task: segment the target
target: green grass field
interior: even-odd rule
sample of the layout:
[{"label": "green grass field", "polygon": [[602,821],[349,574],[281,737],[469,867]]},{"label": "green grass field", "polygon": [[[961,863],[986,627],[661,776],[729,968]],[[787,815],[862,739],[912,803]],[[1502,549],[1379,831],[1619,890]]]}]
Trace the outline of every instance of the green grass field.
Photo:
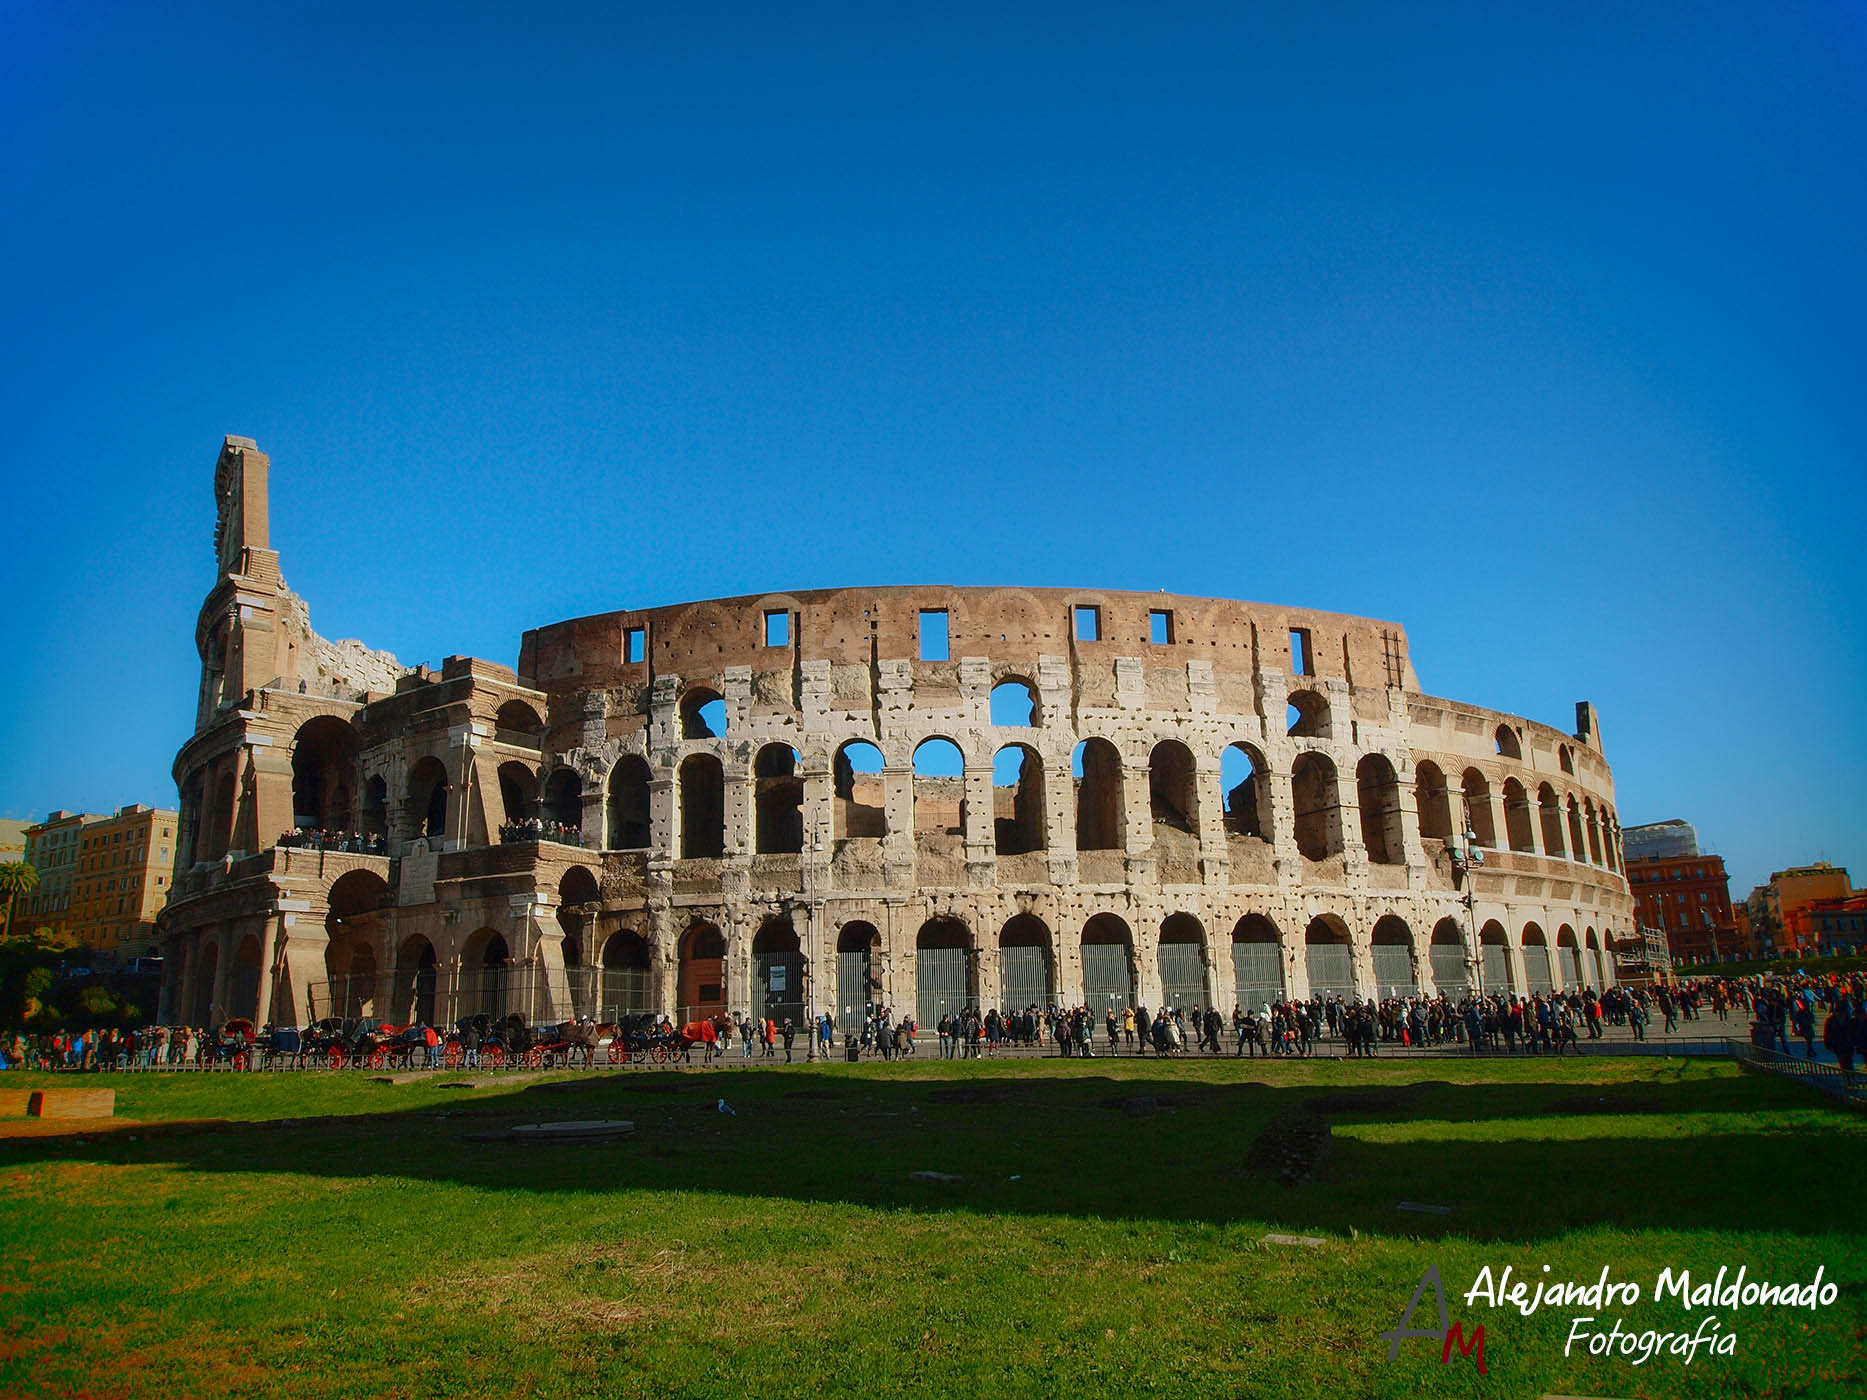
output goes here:
[{"label": "green grass field", "polygon": [[[1867,1266],[1861,1184],[1867,1122],[1795,1085],[1704,1060],[1155,1063],[1101,1059],[569,1074],[467,1089],[374,1083],[362,1075],[114,1077],[120,1115],[147,1125],[111,1133],[0,1141],[0,1394],[115,1396],[730,1396],[1319,1395],[1857,1396],[1867,1391]],[[1533,1314],[1466,1306],[1463,1294],[1482,1265],[1536,1279],[1635,1279],[1648,1300],[1601,1316],[1635,1331],[1695,1326],[1703,1313],[1649,1300],[1660,1267],[1806,1282],[1821,1264],[1840,1297],[1822,1310],[1715,1309],[1736,1354],[1601,1360],[1561,1354],[1575,1307]],[[1486,1326],[1486,1375],[1427,1341],[1408,1341],[1391,1364],[1385,1342],[1428,1264],[1441,1270],[1453,1319]],[[470,1139],[509,1124],[599,1116],[633,1119],[633,1139],[556,1148]],[[1321,1120],[1331,1131],[1311,1179],[1285,1184],[1256,1145],[1298,1140]],[[1321,1247],[1262,1243],[1271,1232],[1321,1237]],[[1445,1216],[1397,1211],[1403,1200],[1450,1206]],[[919,1169],[956,1174],[957,1183],[915,1182]],[[1438,1325],[1430,1294],[1413,1325]]]}]

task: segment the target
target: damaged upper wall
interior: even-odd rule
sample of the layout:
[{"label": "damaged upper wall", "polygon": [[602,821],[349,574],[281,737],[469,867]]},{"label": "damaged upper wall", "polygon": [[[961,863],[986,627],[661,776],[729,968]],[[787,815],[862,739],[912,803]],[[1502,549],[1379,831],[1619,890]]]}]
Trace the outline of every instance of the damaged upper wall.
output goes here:
[{"label": "damaged upper wall", "polygon": [[280,582],[281,625],[286,651],[281,678],[289,689],[303,681],[307,692],[343,698],[358,698],[367,693],[389,694],[395,691],[398,679],[412,671],[388,651],[372,649],[356,639],[326,640],[311,627],[307,603]]}]

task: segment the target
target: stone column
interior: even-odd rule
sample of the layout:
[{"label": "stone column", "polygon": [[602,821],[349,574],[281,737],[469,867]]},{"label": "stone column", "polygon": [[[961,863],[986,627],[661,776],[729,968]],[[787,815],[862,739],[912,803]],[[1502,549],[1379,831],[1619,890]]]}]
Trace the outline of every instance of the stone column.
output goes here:
[{"label": "stone column", "polygon": [[736,763],[723,765],[723,849],[726,860],[744,858],[752,852],[754,844],[752,823],[754,778],[751,769]]},{"label": "stone column", "polygon": [[1345,875],[1365,875],[1369,864],[1365,845],[1362,839],[1358,781],[1354,768],[1339,763],[1335,765],[1337,812],[1341,836]]},{"label": "stone column", "polygon": [[914,884],[915,843],[913,813],[913,777],[911,765],[885,762],[882,772],[886,833],[883,839],[885,882],[890,888],[902,888]]},{"label": "stone column", "polygon": [[1201,850],[1201,870],[1204,884],[1225,884],[1229,867],[1229,852],[1224,821],[1224,797],[1219,754],[1203,752],[1196,756],[1197,820]]},{"label": "stone column", "polygon": [[209,1015],[210,1024],[216,1023],[216,1018],[223,1020],[227,1018],[228,979],[234,954],[232,949],[227,946],[229,940],[226,936],[214,935],[219,948],[213,982]]},{"label": "stone column", "polygon": [[983,767],[968,764],[962,771],[962,830],[968,883],[975,888],[990,888],[996,881],[995,830],[995,814],[993,784],[993,768],[988,764]]}]

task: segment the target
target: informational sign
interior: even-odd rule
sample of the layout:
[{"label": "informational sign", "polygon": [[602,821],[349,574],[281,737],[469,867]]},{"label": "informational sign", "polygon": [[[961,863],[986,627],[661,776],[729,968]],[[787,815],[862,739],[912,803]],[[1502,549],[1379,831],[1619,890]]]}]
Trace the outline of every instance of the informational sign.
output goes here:
[{"label": "informational sign", "polygon": [[786,990],[786,980],[787,968],[782,964],[775,964],[770,969],[770,980],[769,984],[771,992],[780,992]]}]

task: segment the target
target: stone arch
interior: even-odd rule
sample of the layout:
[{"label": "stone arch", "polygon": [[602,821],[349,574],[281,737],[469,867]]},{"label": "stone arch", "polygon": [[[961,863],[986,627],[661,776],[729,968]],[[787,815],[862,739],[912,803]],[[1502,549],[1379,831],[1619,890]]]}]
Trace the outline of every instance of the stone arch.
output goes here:
[{"label": "stone arch", "polygon": [[1149,763],[1150,818],[1157,828],[1162,826],[1196,835],[1198,831],[1198,784],[1196,764],[1189,748],[1177,740],[1168,739],[1158,742],[1150,752]]},{"label": "stone arch", "polygon": [[915,748],[912,756],[914,832],[917,843],[931,839],[949,848],[963,834],[965,821],[964,754],[959,745],[944,735],[926,737]]},{"label": "stone arch", "polygon": [[382,911],[395,902],[387,882],[373,870],[359,867],[341,874],[332,884],[326,896],[326,1006],[320,1008],[320,1015],[357,1016],[382,1014],[377,949],[386,930]]},{"label": "stone arch", "polygon": [[356,731],[347,720],[327,714],[307,719],[295,732],[292,749],[293,826],[304,829],[347,830],[351,825],[357,753]]},{"label": "stone arch", "polygon": [[537,710],[529,702],[519,699],[512,699],[503,703],[496,712],[495,721],[496,730],[532,739],[544,733],[545,725]]},{"label": "stone arch", "polygon": [[703,685],[690,688],[682,697],[679,706],[681,737],[686,740],[695,740],[726,737],[728,725],[725,703],[719,692]]},{"label": "stone arch", "polygon": [[1582,966],[1576,931],[1566,923],[1559,926],[1557,933],[1555,954],[1560,986],[1567,990],[1579,990],[1586,981],[1593,981]]},{"label": "stone arch", "polygon": [[403,938],[396,951],[391,1003],[387,1010],[389,1020],[404,1024],[435,1025],[437,1016],[436,998],[438,957],[431,941],[424,935],[416,933]]},{"label": "stone arch", "polygon": [[1566,855],[1561,808],[1553,787],[1546,782],[1539,786],[1537,794],[1538,815],[1545,855],[1561,858]]},{"label": "stone arch", "polygon": [[1506,779],[1503,788],[1507,840],[1510,851],[1527,853],[1535,851],[1529,800],[1523,784],[1514,776]]},{"label": "stone arch", "polygon": [[1376,921],[1371,934],[1371,949],[1377,999],[1417,996],[1420,991],[1412,932],[1404,920],[1390,912]]},{"label": "stone arch", "polygon": [[1031,681],[1021,675],[1008,675],[994,685],[989,695],[988,708],[990,723],[998,727],[1041,727],[1042,718],[1037,689]]},{"label": "stone arch", "polygon": [[1345,1000],[1353,999],[1356,994],[1351,937],[1341,918],[1331,914],[1320,914],[1311,919],[1305,930],[1306,959],[1308,968],[1311,995],[1326,998],[1335,994]]},{"label": "stone arch", "polygon": [[726,945],[724,937],[717,925],[705,920],[696,920],[681,937],[678,947],[678,1016],[683,1024],[718,1015],[725,1011],[727,1002]]},{"label": "stone arch", "polygon": [[724,855],[724,776],[720,758],[710,753],[691,754],[682,761],[678,771],[680,830],[679,850],[681,859],[717,859]]},{"label": "stone arch", "polygon": [[1163,1006],[1193,1010],[1214,1005],[1214,997],[1207,970],[1206,932],[1200,920],[1190,913],[1177,912],[1167,916],[1161,926],[1157,951]]},{"label": "stone arch", "polygon": [[1515,730],[1509,724],[1499,724],[1494,733],[1497,755],[1512,760],[1521,760],[1522,754],[1520,738]]},{"label": "stone arch", "polygon": [[1432,931],[1429,946],[1429,961],[1436,991],[1455,1000],[1469,993],[1471,977],[1463,938],[1457,922],[1449,916],[1438,919]]},{"label": "stone arch", "polygon": [[1047,821],[1043,762],[1036,749],[1022,743],[1002,747],[994,757],[993,768],[994,838],[996,855],[1010,856],[1042,851],[1047,847]]},{"label": "stone arch", "polygon": [[1268,840],[1274,825],[1268,766],[1259,750],[1243,741],[1230,744],[1221,752],[1221,785],[1224,796],[1224,825],[1229,834]]},{"label": "stone arch", "polygon": [[1291,691],[1287,699],[1286,734],[1294,738],[1330,738],[1332,732],[1330,707],[1327,700],[1318,692],[1308,689]]},{"label": "stone arch", "polygon": [[1082,932],[1080,946],[1084,985],[1084,1005],[1097,1017],[1112,1008],[1119,1010],[1136,1004],[1136,992],[1133,939],[1128,924],[1114,913],[1097,913],[1087,921]]},{"label": "stone arch", "polygon": [[804,843],[803,818],[804,784],[799,772],[800,756],[789,743],[763,745],[754,759],[755,851],[764,854],[794,854],[802,852]]},{"label": "stone arch", "polygon": [[1103,738],[1091,737],[1080,742],[1074,750],[1072,764],[1075,787],[1076,846],[1078,851],[1123,849],[1126,844],[1124,778],[1122,759],[1114,744]]},{"label": "stone arch", "polygon": [[1453,842],[1455,836],[1449,790],[1443,769],[1428,759],[1415,765],[1415,798],[1421,837]]},{"label": "stone arch", "polygon": [[1520,946],[1525,969],[1526,989],[1529,993],[1547,994],[1553,989],[1552,967],[1546,937],[1540,925],[1532,921],[1526,923],[1521,934]]},{"label": "stone arch", "polygon": [[763,920],[751,943],[752,962],[751,1013],[756,1020],[768,1019],[781,1025],[788,1019],[794,1027],[802,1027],[805,1020],[804,984],[808,969],[794,924],[788,915],[772,915]]},{"label": "stone arch", "polygon": [[923,923],[917,934],[915,947],[917,1000],[916,1019],[920,1026],[935,1027],[943,1014],[955,1014],[977,1003],[977,964],[970,927],[957,918],[937,916]]},{"label": "stone arch", "polygon": [[1245,1009],[1255,1009],[1285,1000],[1287,994],[1280,935],[1274,923],[1264,915],[1253,913],[1241,917],[1235,925],[1232,934],[1232,953],[1237,1000]]},{"label": "stone arch", "polygon": [[1591,926],[1587,926],[1584,937],[1585,961],[1586,973],[1596,990],[1604,990],[1607,984],[1607,969],[1604,960],[1604,954],[1596,930]]},{"label": "stone arch", "polygon": [[1001,1009],[1012,1012],[1022,1011],[1034,1006],[1041,1010],[1056,1002],[1056,988],[1051,929],[1041,918],[1029,913],[1019,913],[1004,923],[999,936],[999,980]]},{"label": "stone arch", "polygon": [[[546,819],[574,832],[581,829],[583,814],[583,778],[574,767],[563,765],[552,770],[545,783],[543,805]],[[550,839],[562,839],[556,835]]]},{"label": "stone arch", "polygon": [[386,838],[389,833],[388,802],[388,784],[380,774],[368,778],[364,785],[364,798],[361,816],[361,828],[364,833],[375,837]]},{"label": "stone arch", "polygon": [[606,845],[611,850],[635,850],[649,848],[652,842],[651,801],[652,774],[646,759],[636,754],[625,754],[618,759],[609,776],[606,803]]},{"label": "stone arch", "polygon": [[1295,843],[1304,859],[1318,861],[1343,851],[1343,841],[1340,803],[1335,765],[1325,754],[1307,750],[1298,756],[1292,770],[1292,789]]},{"label": "stone arch", "polygon": [[1575,797],[1572,793],[1567,799],[1567,823],[1569,839],[1567,846],[1568,858],[1578,861],[1584,861],[1586,848],[1584,828],[1582,822],[1580,807]]},{"label": "stone arch", "polygon": [[626,1017],[655,1011],[652,983],[652,952],[649,940],[636,929],[625,927],[612,932],[602,943],[597,1001],[595,1015],[598,1020],[613,1024]]},{"label": "stone arch", "polygon": [[1584,809],[1588,856],[1589,861],[1598,866],[1603,864],[1599,821],[1593,800],[1589,798],[1584,800]]},{"label": "stone arch", "polygon": [[1486,996],[1517,992],[1509,952],[1508,937],[1502,924],[1493,919],[1485,922],[1479,932],[1482,990]]},{"label": "stone arch", "polygon": [[445,836],[448,832],[448,800],[451,784],[446,766],[439,758],[429,755],[419,759],[410,767],[406,790],[410,838]]},{"label": "stone arch", "polygon": [[855,838],[879,839],[887,835],[886,809],[883,773],[885,762],[881,749],[867,741],[853,740],[844,743],[836,751],[833,762],[834,839],[841,840]]},{"label": "stone arch", "polygon": [[220,951],[218,940],[210,936],[203,936],[196,959],[195,977],[191,1001],[191,1023],[198,1027],[207,1029],[225,1019],[223,1015],[217,1015],[217,1008],[213,1000],[213,993],[217,977]]},{"label": "stone arch", "polygon": [[506,937],[496,929],[483,926],[470,935],[462,947],[457,1004],[461,1015],[484,1014],[501,1017],[507,1010],[514,961]]},{"label": "stone arch", "polygon": [[843,924],[837,934],[836,1008],[835,1017],[838,1030],[844,1034],[859,1032],[863,1021],[880,1002],[882,991],[878,963],[882,948],[882,935],[873,924],[865,920],[852,920]]},{"label": "stone arch", "polygon": [[261,976],[261,945],[257,935],[249,933],[239,939],[233,953],[227,987],[228,1001],[227,1014],[252,1018],[258,1005]]},{"label": "stone arch", "polygon": [[1496,849],[1497,845],[1490,786],[1484,775],[1477,768],[1467,768],[1462,779],[1462,791],[1466,812],[1467,829],[1471,833],[1474,845],[1488,849]]},{"label": "stone arch", "polygon": [[499,766],[497,773],[505,822],[511,824],[523,821],[536,814],[539,789],[536,772],[531,765],[515,760],[508,760]]},{"label": "stone arch", "polygon": [[1358,799],[1362,839],[1370,863],[1381,865],[1403,865],[1405,856],[1398,777],[1391,762],[1382,754],[1370,753],[1361,758],[1356,768]]},{"label": "stone arch", "polygon": [[237,785],[234,773],[230,767],[221,772],[210,788],[212,797],[203,826],[206,835],[205,860],[219,860],[231,851],[237,810]]}]

